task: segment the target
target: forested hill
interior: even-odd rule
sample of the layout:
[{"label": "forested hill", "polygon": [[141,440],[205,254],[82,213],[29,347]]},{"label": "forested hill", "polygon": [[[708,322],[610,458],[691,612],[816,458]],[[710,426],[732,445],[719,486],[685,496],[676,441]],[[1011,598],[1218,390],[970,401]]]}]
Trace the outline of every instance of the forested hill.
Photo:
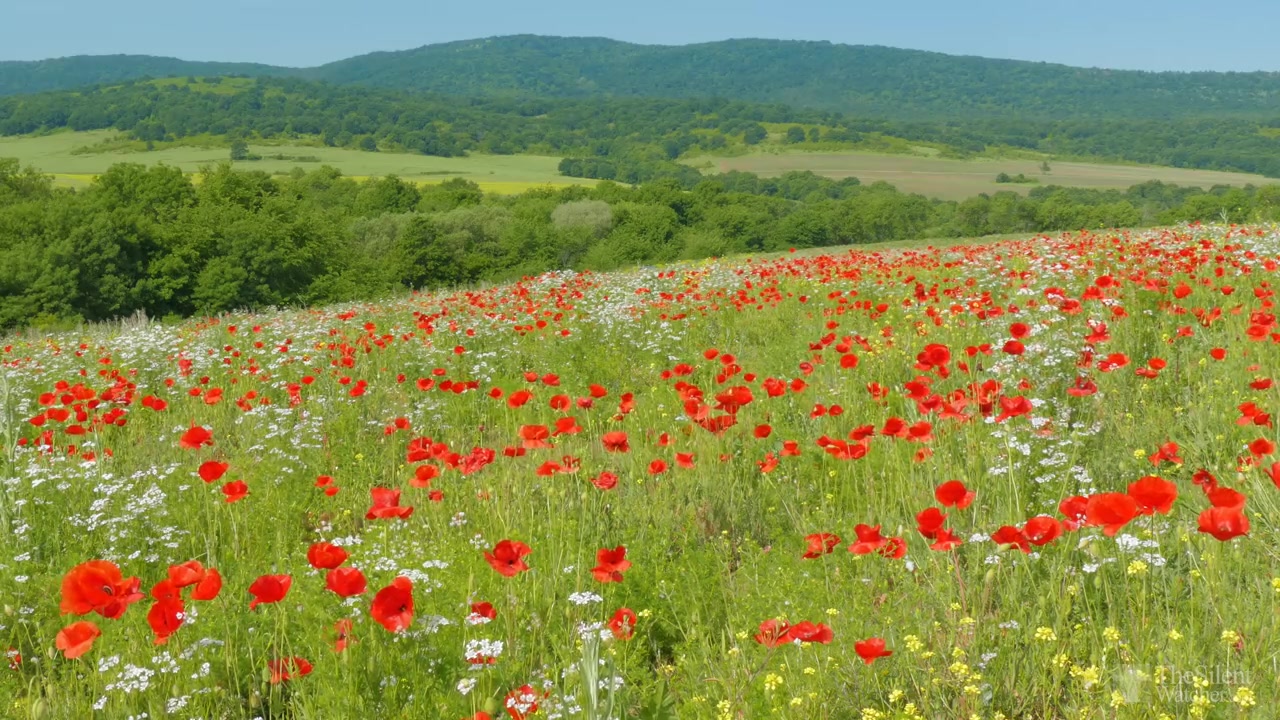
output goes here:
[{"label": "forested hill", "polygon": [[1013,116],[1027,118],[1123,118],[1280,117],[1280,73],[1158,73],[1079,68],[1042,63],[955,56],[913,50],[800,41],[736,40],[681,46],[638,45],[597,38],[512,36],[430,45],[413,50],[373,53],[303,70],[256,65],[201,63],[138,56],[84,57],[28,63],[0,63],[0,95],[61,88],[67,89],[136,77],[229,74],[300,76],[310,79],[472,97],[714,97],[835,110],[861,116],[900,119],[970,119]]},{"label": "forested hill", "polygon": [[424,46],[414,50],[364,55],[306,71],[318,79],[466,95],[522,92],[546,96],[590,96],[719,97],[836,110],[856,115],[908,119],[978,118],[1015,113],[1030,117],[1194,117],[1233,115],[1280,116],[1280,73],[1157,73],[1076,68],[1062,65],[970,57],[884,47],[781,40],[735,40],[683,46],[634,45],[605,39],[513,36]]},{"label": "forested hill", "polygon": [[20,61],[0,61],[0,95],[13,95],[80,88],[95,85],[114,83],[147,77],[210,76],[232,75],[259,76],[281,76],[299,72],[291,69],[251,63],[200,62],[144,55],[111,55],[107,56],[76,56],[28,62]]},{"label": "forested hill", "polygon": [[117,129],[137,143],[181,142],[193,136],[209,135],[228,143],[234,138],[307,138],[332,146],[444,156],[523,153],[570,156],[561,171],[569,175],[634,183],[670,176],[691,187],[702,178],[695,168],[672,161],[694,155],[743,152],[762,142],[801,149],[903,151],[920,142],[956,157],[991,149],[1033,152],[1053,156],[1244,172],[1280,177],[1280,121],[1242,118],[1156,120],[1120,119],[1009,120],[993,118],[953,122],[922,122],[858,118],[829,111],[711,99],[579,98],[468,98],[277,78],[180,78],[124,83],[91,89],[0,98],[0,136],[70,130]]}]

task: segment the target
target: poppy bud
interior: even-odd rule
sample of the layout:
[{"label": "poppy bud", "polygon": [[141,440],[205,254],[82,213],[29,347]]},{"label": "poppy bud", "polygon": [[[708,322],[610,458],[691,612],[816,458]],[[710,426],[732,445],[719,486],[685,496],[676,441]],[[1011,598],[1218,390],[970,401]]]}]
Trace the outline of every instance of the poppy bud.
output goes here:
[{"label": "poppy bud", "polygon": [[499,705],[497,699],[493,697],[490,697],[485,699],[484,703],[482,705],[482,709],[487,713],[491,715],[496,714],[499,710]]},{"label": "poppy bud", "polygon": [[[250,709],[255,710],[260,708],[262,704],[262,699],[260,694],[255,689],[248,698],[248,705]],[[264,684],[269,678],[269,670],[264,669]]]},{"label": "poppy bud", "polygon": [[995,577],[995,569],[991,567],[986,573],[984,577],[984,584],[989,585],[994,581]]},{"label": "poppy bud", "polygon": [[29,703],[30,717],[34,720],[41,720],[48,715],[48,704],[43,697],[38,696]]}]

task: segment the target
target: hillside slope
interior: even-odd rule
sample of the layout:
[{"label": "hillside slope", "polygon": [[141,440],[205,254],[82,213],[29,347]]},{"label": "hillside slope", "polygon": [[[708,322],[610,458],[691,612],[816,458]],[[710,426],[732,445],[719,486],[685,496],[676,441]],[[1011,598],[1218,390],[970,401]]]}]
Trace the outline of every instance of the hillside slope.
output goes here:
[{"label": "hillside slope", "polygon": [[1178,118],[1223,117],[1280,118],[1280,73],[1160,73],[1077,68],[1063,65],[951,55],[913,50],[801,41],[736,40],[681,46],[638,45],[599,38],[567,38],[521,35],[436,44],[405,51],[372,53],[304,70],[252,64],[201,63],[143,56],[74,57],[36,62],[0,62],[0,94],[17,94],[56,89],[68,89],[147,76],[215,75],[296,76],[342,84],[358,84],[472,97],[715,97],[834,110],[862,116],[900,119],[1053,118]]},{"label": "hillside slope", "polygon": [[70,89],[147,77],[208,76],[239,75],[258,76],[286,76],[299,72],[292,69],[252,63],[199,62],[173,58],[142,55],[111,55],[107,56],[77,56],[34,61],[0,61],[0,95],[13,95]]},{"label": "hillside slope", "polygon": [[464,95],[523,94],[576,97],[593,96],[718,97],[837,110],[858,115],[908,119],[974,118],[1013,113],[1026,117],[1191,117],[1237,115],[1280,116],[1280,73],[1159,73],[1076,68],[1062,65],[973,57],[873,46],[856,46],[818,42],[745,39],[681,46],[634,45],[605,39],[510,36],[424,46],[418,49],[359,56],[303,72],[316,79]]}]

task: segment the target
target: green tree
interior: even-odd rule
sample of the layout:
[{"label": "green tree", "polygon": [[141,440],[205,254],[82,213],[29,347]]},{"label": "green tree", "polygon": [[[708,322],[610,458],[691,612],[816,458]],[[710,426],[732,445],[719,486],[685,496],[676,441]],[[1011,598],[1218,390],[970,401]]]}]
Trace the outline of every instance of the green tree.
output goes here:
[{"label": "green tree", "polygon": [[245,140],[238,138],[231,141],[230,148],[230,160],[235,161],[243,161],[249,159],[249,146]]},{"label": "green tree", "polygon": [[356,197],[354,209],[357,214],[368,216],[389,212],[397,213],[408,212],[414,209],[420,201],[421,196],[417,186],[392,175],[377,179],[366,181]]},{"label": "green tree", "polygon": [[793,125],[787,129],[785,136],[785,142],[791,144],[796,144],[805,142],[807,136],[803,127],[797,125]]}]

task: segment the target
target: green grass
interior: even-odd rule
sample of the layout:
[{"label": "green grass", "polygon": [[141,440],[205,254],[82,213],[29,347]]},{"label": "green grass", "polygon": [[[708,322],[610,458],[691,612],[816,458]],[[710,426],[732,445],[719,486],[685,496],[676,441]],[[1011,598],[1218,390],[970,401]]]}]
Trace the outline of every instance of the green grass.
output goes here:
[{"label": "green grass", "polygon": [[[543,185],[594,184],[594,181],[567,178],[557,174],[560,158],[528,155],[491,156],[477,155],[461,158],[443,158],[412,154],[381,152],[374,153],[306,144],[273,143],[250,143],[250,151],[258,155],[315,156],[319,162],[304,162],[266,159],[235,164],[238,168],[284,175],[297,166],[309,171],[326,163],[353,177],[377,177],[394,174],[406,179],[427,183],[459,178],[475,181],[488,190],[498,192],[518,192]],[[226,147],[177,146],[151,151],[75,152],[114,141],[119,135],[111,131],[65,132],[41,136],[0,138],[0,157],[14,157],[54,176],[60,183],[74,186],[86,184],[114,163],[127,162],[172,165],[194,174],[202,166],[228,160],[229,152]]]},{"label": "green grass", "polygon": [[[1277,332],[1268,294],[1280,273],[1280,228],[1207,227],[900,247],[862,247],[576,275],[302,311],[249,313],[164,325],[135,321],[46,336],[30,333],[0,341],[0,610],[0,652],[11,647],[23,662],[0,667],[0,716],[18,718],[154,717],[279,718],[501,718],[508,693],[528,683],[538,690],[541,719],[580,705],[579,718],[857,720],[1126,720],[1274,718],[1280,691],[1274,682],[1280,589],[1280,502],[1273,422],[1257,415],[1280,411],[1280,385],[1260,383],[1280,369],[1280,346],[1251,326]],[[63,580],[80,562],[112,559],[147,592],[189,559],[219,569],[225,584],[215,600],[184,599],[189,620],[157,646],[144,599],[118,619],[60,613]],[[1025,552],[987,537],[1042,514],[1058,518],[1062,498],[1123,492],[1146,475],[1167,479],[1178,492],[1167,511],[1133,518],[1111,536],[1091,524]],[[1224,542],[1198,530],[1208,503],[1199,469],[1245,496],[1249,533]],[[369,580],[366,593],[341,601],[307,560],[317,541],[340,542]],[[935,551],[917,529],[917,512],[939,504],[934,489],[953,479],[977,493],[969,506],[942,508],[961,545]],[[399,576],[413,580],[414,623],[394,635],[371,617],[374,595]],[[831,642],[760,644],[761,624],[776,618],[830,627]],[[90,620],[103,632],[83,658],[69,660],[54,648],[60,628]],[[530,545],[529,570],[503,577],[483,557],[504,538]],[[849,552],[859,523],[905,542],[905,558]],[[292,576],[285,600],[249,610],[250,586],[263,574]],[[399,489],[407,520],[368,518],[373,487]],[[631,565],[618,583],[597,579],[598,551],[624,546]],[[298,656],[315,665],[311,674],[273,684],[267,664]],[[867,425],[867,455],[853,460],[824,448]],[[636,612],[635,636],[624,641],[600,626],[622,607]],[[504,643],[493,664],[470,665],[463,652],[478,639]],[[854,643],[880,637],[892,655],[864,664]],[[813,533],[839,534],[832,553],[802,558]],[[525,429],[568,418],[574,427],[541,443]],[[183,449],[179,440],[194,424],[212,430],[211,445]],[[890,420],[929,424],[930,437],[890,435]],[[206,483],[197,472],[207,461],[227,462],[226,475]],[[476,602],[493,604],[492,623],[465,622]],[[1004,351],[1017,323],[1027,324],[1022,353]],[[336,650],[334,623],[352,620],[348,647]],[[227,504],[223,483],[244,481],[249,495]],[[1097,385],[1095,394],[1070,395],[1082,375]],[[316,485],[319,475],[332,476],[333,496]],[[605,439],[626,432],[627,450]],[[719,432],[705,420],[732,416]]]},{"label": "green grass", "polygon": [[232,78],[228,77],[212,78],[197,78],[193,84],[185,77],[172,77],[152,80],[150,84],[159,87],[185,87],[194,92],[200,92],[221,95],[232,96],[251,88],[255,81],[250,78]]},{"label": "green grass", "polygon": [[994,182],[1001,171],[1013,175],[1021,173],[1046,185],[1122,189],[1151,180],[1190,186],[1268,184],[1276,181],[1259,175],[1150,166],[1050,161],[1052,172],[1045,174],[1040,171],[1040,158],[989,158],[955,159],[894,153],[777,151],[749,154],[736,157],[696,157],[685,161],[707,172],[747,171],[764,176],[775,176],[791,171],[809,171],[832,178],[857,177],[864,183],[885,181],[904,191],[920,193],[930,197],[959,200],[979,194],[1003,191],[1026,192],[1028,187]]}]

